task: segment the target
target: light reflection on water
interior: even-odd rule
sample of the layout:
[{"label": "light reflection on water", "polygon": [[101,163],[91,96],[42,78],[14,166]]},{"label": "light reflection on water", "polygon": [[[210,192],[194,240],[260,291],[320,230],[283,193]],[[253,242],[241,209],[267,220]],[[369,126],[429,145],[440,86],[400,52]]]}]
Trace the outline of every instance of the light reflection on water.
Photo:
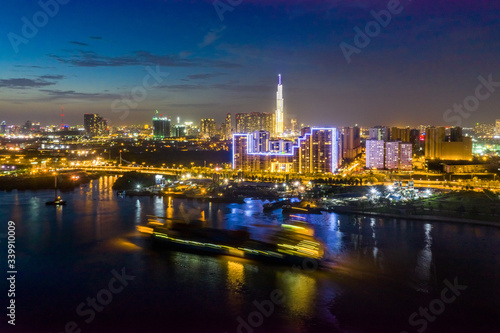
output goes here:
[{"label": "light reflection on water", "polygon": [[[264,238],[268,227],[277,226],[286,219],[279,210],[264,214],[261,201],[246,200],[244,204],[224,204],[175,199],[168,197],[117,197],[112,188],[116,176],[103,177],[73,191],[60,194],[69,203],[63,207],[46,207],[44,202],[53,199],[53,191],[29,191],[1,193],[0,214],[15,221],[22,255],[34,257],[47,254],[69,256],[78,267],[85,267],[88,262],[103,264],[109,261],[115,266],[123,267],[123,257],[129,255],[127,266],[145,279],[144,283],[160,288],[172,288],[171,293],[182,295],[186,300],[178,306],[183,309],[197,303],[209,313],[226,312],[226,316],[242,316],[255,310],[252,304],[254,300],[265,300],[271,290],[281,289],[287,300],[276,316],[296,325],[291,329],[308,331],[306,322],[308,318],[331,323],[334,317],[324,307],[337,301],[337,294],[345,291],[345,287],[339,286],[331,276],[326,277],[318,272],[297,271],[289,268],[278,268],[244,259],[206,256],[180,252],[158,253],[151,251],[139,240],[133,238],[136,224],[146,223],[149,215],[172,218],[200,219],[209,227],[236,229],[246,227],[255,238]],[[500,229],[450,224],[425,223],[390,219],[332,214],[302,215],[313,225],[317,236],[327,245],[328,260],[335,265],[334,276],[348,280],[359,279],[371,284],[376,279],[383,279],[419,292],[431,293],[443,279],[457,276],[489,285],[492,298],[499,294],[497,276],[490,272],[500,265],[499,247],[489,246],[500,239]],[[38,266],[23,267],[25,271],[41,274],[44,264],[41,260]],[[151,292],[149,302],[156,303],[155,292]],[[216,308],[209,299],[218,299],[220,303]],[[78,262],[72,255],[88,259]],[[75,277],[67,272],[66,279],[70,280]],[[388,296],[388,303],[395,300]],[[229,323],[235,317],[226,318]]]}]

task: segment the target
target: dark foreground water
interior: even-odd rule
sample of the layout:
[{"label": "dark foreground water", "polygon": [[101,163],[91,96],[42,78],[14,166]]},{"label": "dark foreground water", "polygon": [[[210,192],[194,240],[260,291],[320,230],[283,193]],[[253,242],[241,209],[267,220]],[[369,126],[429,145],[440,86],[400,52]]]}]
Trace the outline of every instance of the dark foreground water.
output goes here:
[{"label": "dark foreground water", "polygon": [[[146,239],[135,232],[135,226],[147,221],[147,215],[174,217],[186,216],[206,220],[207,226],[226,228],[246,226],[258,237],[265,225],[276,225],[285,220],[280,211],[269,214],[262,213],[262,202],[249,200],[244,204],[214,204],[164,198],[117,198],[111,188],[115,177],[106,177],[63,195],[69,205],[58,208],[44,205],[54,196],[52,191],[0,192],[1,250],[0,264],[3,278],[0,284],[1,318],[0,332],[317,332],[500,332],[500,228],[325,214],[307,217],[329,249],[330,270],[317,269],[307,260],[301,267],[281,266],[224,256],[211,256],[152,249]],[[7,324],[7,245],[5,236],[9,219],[16,223],[16,327]]]}]

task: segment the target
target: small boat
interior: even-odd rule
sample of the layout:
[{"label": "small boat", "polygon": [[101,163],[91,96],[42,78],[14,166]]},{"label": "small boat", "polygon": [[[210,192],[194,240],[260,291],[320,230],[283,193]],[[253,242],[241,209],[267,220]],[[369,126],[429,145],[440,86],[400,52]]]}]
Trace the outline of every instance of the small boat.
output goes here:
[{"label": "small boat", "polygon": [[57,195],[57,174],[55,177],[55,189],[54,187],[55,193],[55,197],[53,201],[48,201],[47,200],[46,205],[56,205],[54,206],[66,205],[66,201],[61,199],[61,197]]},{"label": "small boat", "polygon": [[58,197],[53,201],[48,201],[47,200],[46,205],[66,205],[66,201],[61,199],[62,198]]},{"label": "small boat", "polygon": [[279,201],[271,203],[267,203],[263,205],[263,211],[266,212],[274,211],[275,210],[281,208],[285,205],[291,205],[291,201],[289,200],[281,200],[283,201]]},{"label": "small boat", "polygon": [[289,205],[284,205],[282,208],[283,213],[287,214],[291,213],[308,214],[322,214],[322,211],[325,211],[325,209],[318,207],[309,207],[309,205],[305,207],[301,207]]},{"label": "small boat", "polygon": [[216,196],[210,196],[203,198],[207,201],[215,203],[230,203],[243,204],[245,203],[244,198],[238,197],[234,197]]}]

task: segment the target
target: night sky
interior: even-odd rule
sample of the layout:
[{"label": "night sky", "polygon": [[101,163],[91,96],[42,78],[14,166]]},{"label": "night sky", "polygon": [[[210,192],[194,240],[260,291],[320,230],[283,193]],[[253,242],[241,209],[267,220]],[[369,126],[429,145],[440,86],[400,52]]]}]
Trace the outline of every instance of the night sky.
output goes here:
[{"label": "night sky", "polygon": [[[283,77],[286,116],[298,118],[299,122],[314,125],[410,125],[431,124],[449,126],[458,124],[443,118],[446,110],[474,95],[480,76],[500,82],[500,2],[492,0],[459,1],[429,0],[402,1],[389,23],[372,33],[369,44],[352,53],[348,63],[340,46],[343,42],[355,47],[356,26],[364,30],[367,23],[374,20],[371,11],[387,10],[390,1],[324,0],[221,0],[217,11],[212,1],[110,0],[61,0],[57,14],[44,15],[38,1],[3,0],[0,15],[0,121],[17,124],[30,120],[48,124],[61,122],[61,107],[64,107],[65,122],[74,125],[83,123],[83,113],[101,113],[113,125],[149,123],[156,109],[164,115],[198,123],[202,117],[214,118],[220,123],[227,112],[274,112],[277,77],[281,73]],[[463,127],[478,122],[491,123],[500,116],[500,83],[468,117],[460,116]],[[37,33],[23,27],[27,23],[38,23]]]}]

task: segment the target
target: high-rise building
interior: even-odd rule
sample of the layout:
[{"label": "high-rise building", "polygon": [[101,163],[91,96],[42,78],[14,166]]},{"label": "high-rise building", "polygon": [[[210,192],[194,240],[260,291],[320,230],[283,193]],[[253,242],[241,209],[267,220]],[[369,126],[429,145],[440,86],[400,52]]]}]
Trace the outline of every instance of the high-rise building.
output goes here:
[{"label": "high-rise building", "polygon": [[450,142],[461,142],[463,137],[462,134],[462,128],[460,127],[451,127],[450,130]]},{"label": "high-rise building", "polygon": [[392,141],[388,142],[385,142],[385,149],[384,168],[387,169],[392,170],[396,170],[399,168],[400,148],[400,141]]},{"label": "high-rise building", "polygon": [[361,153],[360,129],[361,128],[357,127],[342,127],[342,155],[343,159],[350,160],[354,159],[357,155]]},{"label": "high-rise building", "polygon": [[411,129],[410,132],[410,138],[409,142],[412,144],[413,150],[413,151],[418,152],[421,150],[421,140],[420,133],[419,129]]},{"label": "high-rise building", "polygon": [[0,134],[5,134],[7,133],[7,129],[6,122],[4,121],[2,121],[0,125]]},{"label": "high-rise building", "polygon": [[198,127],[192,124],[194,123],[190,122],[186,122],[184,123],[186,130],[186,136],[191,137],[198,137],[200,133],[200,131]]},{"label": "high-rise building", "polygon": [[226,140],[230,140],[232,137],[232,118],[230,113],[228,113],[225,119],[224,128],[224,137]]},{"label": "high-rise building", "polygon": [[[490,138],[494,136],[496,131],[495,124],[491,124],[477,123],[474,128],[474,134],[476,138]],[[500,125],[500,120],[496,123]]]},{"label": "high-rise building", "polygon": [[400,145],[399,170],[410,171],[413,169],[413,144],[411,143],[407,143],[402,142]]},{"label": "high-rise building", "polygon": [[176,124],[173,129],[173,133],[171,133],[174,137],[179,138],[186,137],[186,125],[180,124]]},{"label": "high-rise building", "polygon": [[277,92],[277,104],[275,114],[275,131],[274,136],[279,136],[283,134],[284,132],[284,105],[283,92],[283,88],[281,80],[281,74],[279,74],[279,80]]},{"label": "high-rise building", "polygon": [[370,140],[366,140],[366,169],[384,169],[385,167],[384,161],[385,155],[385,144],[384,140],[368,139]]},{"label": "high-rise building", "polygon": [[441,153],[439,158],[443,160],[472,160],[472,137],[463,137],[461,141],[457,141],[443,142],[441,144]]},{"label": "high-rise building", "polygon": [[248,114],[246,113],[236,113],[235,116],[235,133],[240,133],[244,134],[245,133],[250,133],[246,131],[248,126],[247,125],[248,120],[247,119]]},{"label": "high-rise building", "polygon": [[171,120],[167,117],[155,117],[152,119],[153,125],[153,134],[154,138],[159,139],[167,138],[172,136],[171,129]]},{"label": "high-rise building", "polygon": [[370,128],[369,131],[369,139],[372,140],[378,140],[389,141],[390,139],[390,127],[377,126],[376,127]]},{"label": "high-rise building", "polygon": [[295,161],[295,169],[296,169],[303,173],[323,173],[336,172],[341,161],[340,134],[335,128],[311,128],[309,132],[299,139],[299,149],[297,150],[298,156]]},{"label": "high-rise building", "polygon": [[87,134],[92,136],[99,135],[104,135],[107,130],[107,121],[104,119],[98,114],[84,114],[84,127]]},{"label": "high-rise building", "polygon": [[273,114],[269,113],[257,112],[250,113],[238,113],[235,115],[236,121],[236,133],[244,133],[246,134],[262,130],[272,133],[274,132],[273,127]]},{"label": "high-rise building", "polygon": [[427,127],[425,130],[425,158],[435,159],[433,158],[439,159],[441,156],[441,144],[445,138],[445,127]]},{"label": "high-rise building", "polygon": [[339,134],[335,128],[312,128],[306,134],[298,139],[296,143],[286,140],[269,140],[270,133],[266,131],[259,131],[248,134],[233,134],[233,169],[238,170],[251,171],[291,172],[314,173],[329,173],[336,172],[340,164]]},{"label": "high-rise building", "polygon": [[500,119],[498,119],[496,120],[495,129],[495,136],[500,136]]},{"label": "high-rise building", "polygon": [[265,153],[269,152],[270,146],[269,148],[270,133],[266,131],[255,131],[248,136],[249,141],[248,144],[248,151],[251,153]]},{"label": "high-rise building", "polygon": [[298,130],[297,126],[298,122],[297,124],[297,119],[295,118],[291,118],[290,123],[291,127],[290,125],[290,130],[292,133],[296,133],[297,129]]},{"label": "high-rise building", "polygon": [[390,130],[390,140],[395,141],[410,142],[410,133],[411,131],[409,127],[404,128],[392,127]]},{"label": "high-rise building", "polygon": [[459,127],[455,127],[451,128],[449,137],[446,139],[444,127],[427,127],[425,135],[425,158],[449,160],[470,160],[472,157],[472,141],[471,137],[462,136],[462,129]]},{"label": "high-rise building", "polygon": [[406,143],[399,141],[389,141],[385,142],[382,140],[366,140],[366,169],[378,169],[397,170],[412,171],[412,161],[413,155],[411,143]]},{"label": "high-rise building", "polygon": [[200,125],[200,135],[204,138],[211,138],[217,134],[217,127],[214,119],[213,119],[205,118],[207,119],[202,119]]}]

